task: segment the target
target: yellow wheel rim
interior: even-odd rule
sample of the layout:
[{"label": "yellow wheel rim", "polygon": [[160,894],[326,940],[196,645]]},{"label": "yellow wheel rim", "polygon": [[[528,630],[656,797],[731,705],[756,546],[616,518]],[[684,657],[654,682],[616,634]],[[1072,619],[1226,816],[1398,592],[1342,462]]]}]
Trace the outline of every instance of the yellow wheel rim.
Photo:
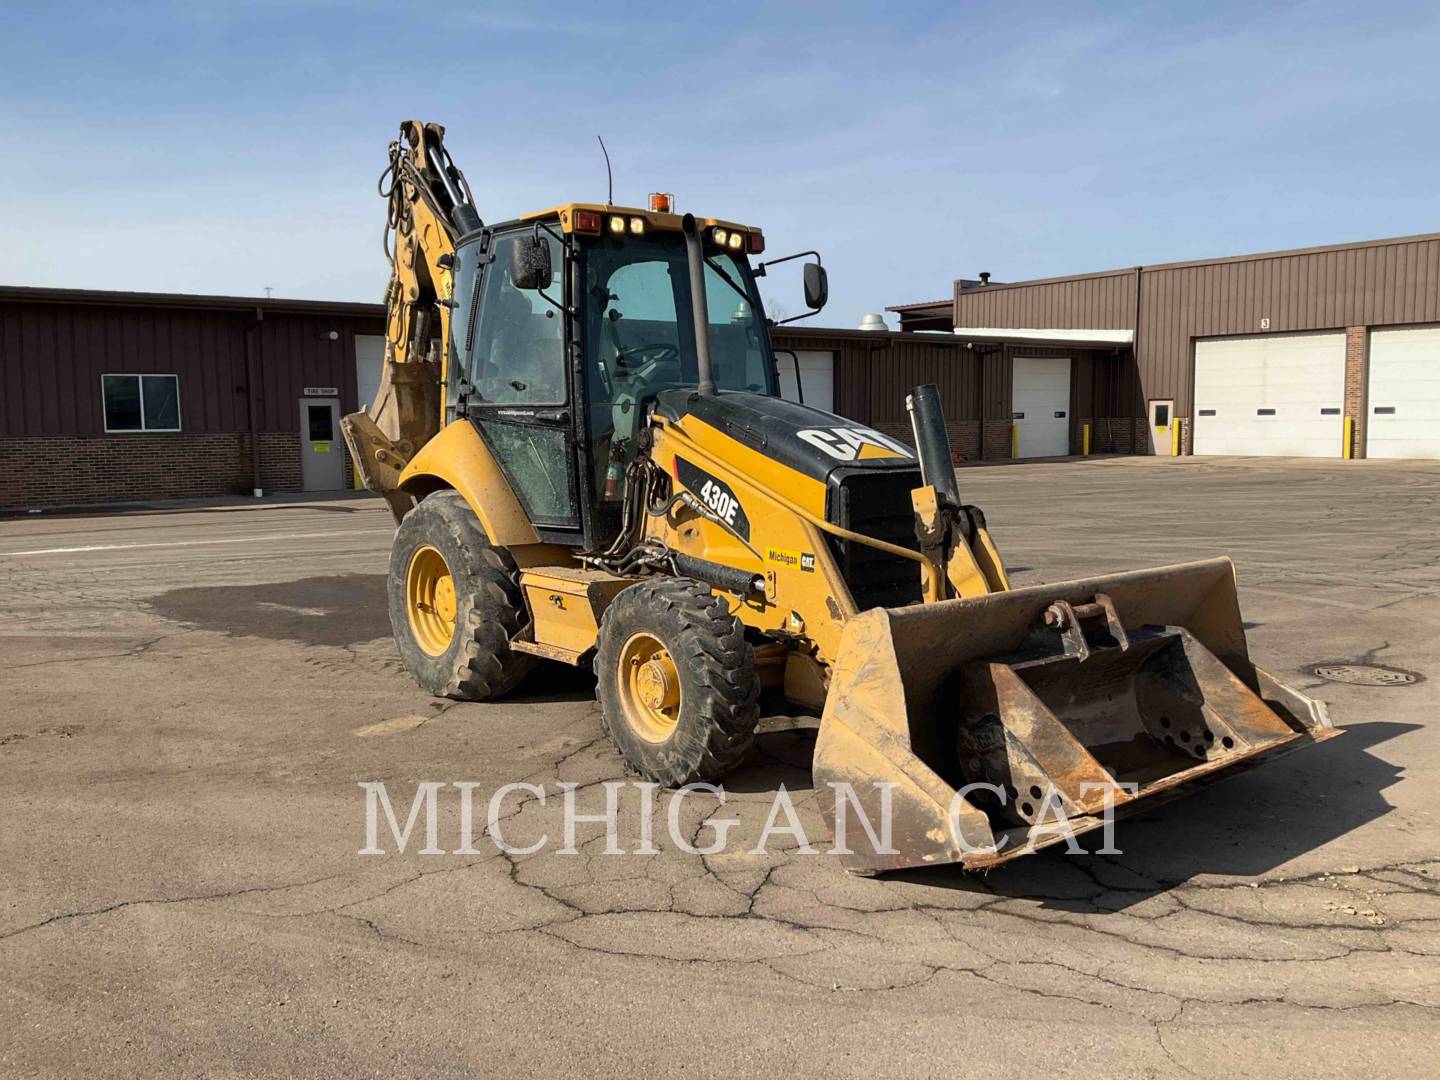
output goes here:
[{"label": "yellow wheel rim", "polygon": [[666,741],[677,727],[681,705],[681,691],[678,669],[661,642],[647,633],[638,633],[629,638],[622,648],[620,657],[619,684],[621,701],[627,723],[636,734],[647,741],[658,743]]},{"label": "yellow wheel rim", "polygon": [[448,650],[455,634],[457,608],[454,581],[443,555],[434,547],[426,545],[416,550],[410,561],[406,577],[407,607],[412,634],[424,652],[432,656],[440,656]]}]

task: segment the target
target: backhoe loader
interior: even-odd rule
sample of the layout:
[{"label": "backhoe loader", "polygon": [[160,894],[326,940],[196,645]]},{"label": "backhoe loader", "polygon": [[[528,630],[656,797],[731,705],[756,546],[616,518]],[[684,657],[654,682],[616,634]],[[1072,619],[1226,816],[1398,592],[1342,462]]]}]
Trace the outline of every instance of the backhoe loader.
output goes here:
[{"label": "backhoe loader", "polygon": [[[397,520],[388,585],[389,614],[404,667],[431,694],[473,701],[504,696],[539,663],[593,664],[606,732],[631,770],[665,786],[717,780],[743,760],[755,737],[762,689],[819,718],[812,771],[822,804],[852,797],[872,822],[890,814],[892,844],[843,856],[859,874],[947,862],[985,868],[1061,837],[1047,827],[1062,814],[1074,835],[1138,805],[1336,734],[1321,705],[1250,662],[1229,559],[1013,589],[980,509],[962,501],[935,386],[919,386],[907,397],[914,447],[849,420],[779,397],[776,359],[756,279],[767,271],[760,228],[676,211],[670,196],[654,194],[646,208],[574,202],[499,223],[485,224],[436,124],[405,122],[381,181],[390,264],[384,368],[376,400],[341,425],[359,476],[388,502]],[[823,307],[829,287],[817,254],[802,274],[808,315]]]}]

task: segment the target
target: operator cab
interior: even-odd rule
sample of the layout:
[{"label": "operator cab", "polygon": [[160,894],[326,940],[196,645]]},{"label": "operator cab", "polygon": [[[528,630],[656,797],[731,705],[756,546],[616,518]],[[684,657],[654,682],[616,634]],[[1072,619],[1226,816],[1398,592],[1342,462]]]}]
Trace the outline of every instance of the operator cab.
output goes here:
[{"label": "operator cab", "polygon": [[446,421],[467,417],[489,444],[543,541],[593,548],[609,543],[619,527],[625,470],[636,454],[647,406],[664,390],[698,386],[696,311],[705,310],[715,388],[778,397],[778,380],[762,303],[748,256],[764,251],[759,231],[717,220],[700,223],[704,261],[704,304],[692,295],[682,218],[670,212],[572,203],[516,221],[486,227],[461,238],[456,250],[452,363],[446,375]]}]

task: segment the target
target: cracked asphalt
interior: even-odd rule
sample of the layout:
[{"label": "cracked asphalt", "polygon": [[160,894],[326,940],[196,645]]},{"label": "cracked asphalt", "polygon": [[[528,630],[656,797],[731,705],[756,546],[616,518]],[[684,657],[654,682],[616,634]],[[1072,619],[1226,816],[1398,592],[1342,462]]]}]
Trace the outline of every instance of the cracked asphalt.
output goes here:
[{"label": "cracked asphalt", "polygon": [[[604,809],[604,782],[623,779],[583,673],[545,667],[506,702],[437,703],[415,689],[399,667],[382,604],[389,518],[376,500],[0,520],[0,1075],[728,1074],[733,1075],[1424,1075],[1434,1072],[1440,1016],[1440,737],[1433,728],[1440,680],[1440,463],[1099,459],[1090,462],[962,469],[962,492],[983,507],[1019,584],[1227,554],[1236,558],[1252,654],[1267,667],[1327,701],[1345,736],[1119,824],[1119,856],[1041,854],[978,876],[947,868],[867,881],[785,837],[750,855],[780,783],[817,848],[827,841],[809,785],[810,732],[769,733],[719,801],[697,794],[678,807],[681,835],[703,842],[730,827],[724,853],[692,856],[669,840],[660,798],[653,855],[605,855],[603,825],[580,824],[574,854],[559,853],[565,783],[586,814]],[[477,820],[498,786],[525,780],[548,793],[516,792],[501,805],[510,844],[552,841],[533,855],[506,855],[477,833],[473,854],[419,855],[423,822],[405,855],[365,856],[365,782],[383,781],[403,816],[420,782],[474,782]],[[1319,663],[1381,664],[1420,675],[1415,684],[1366,687],[1316,678]],[[458,847],[460,798],[452,787],[439,794],[441,845]],[[620,794],[621,843],[639,846],[639,791]]]}]

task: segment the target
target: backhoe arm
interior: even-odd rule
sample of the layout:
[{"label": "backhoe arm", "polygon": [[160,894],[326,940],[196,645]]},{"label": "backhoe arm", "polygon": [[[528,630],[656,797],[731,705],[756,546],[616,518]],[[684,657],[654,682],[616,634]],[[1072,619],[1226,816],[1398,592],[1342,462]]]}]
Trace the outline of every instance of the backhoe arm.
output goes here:
[{"label": "backhoe arm", "polygon": [[441,396],[449,362],[455,243],[460,236],[482,226],[467,183],[443,147],[444,128],[437,124],[407,121],[389,148],[389,163],[380,180],[380,194],[388,200],[384,247],[392,268],[385,294],[387,325],[382,373],[374,402],[341,420],[342,430],[358,473],[367,488],[387,498],[398,517],[409,506],[409,499],[396,489],[400,473],[417,452],[439,431],[442,421]]}]

